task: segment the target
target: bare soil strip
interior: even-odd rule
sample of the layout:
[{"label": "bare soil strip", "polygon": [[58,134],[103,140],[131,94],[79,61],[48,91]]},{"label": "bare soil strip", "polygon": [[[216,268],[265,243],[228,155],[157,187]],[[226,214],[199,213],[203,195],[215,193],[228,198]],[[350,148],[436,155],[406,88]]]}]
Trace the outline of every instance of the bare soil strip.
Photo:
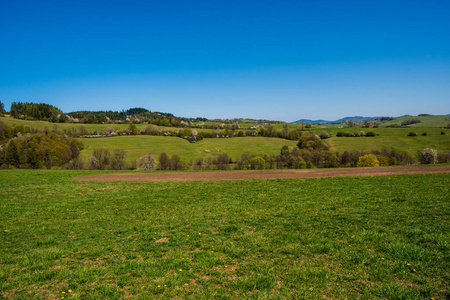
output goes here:
[{"label": "bare soil strip", "polygon": [[324,169],[281,170],[242,171],[226,171],[204,172],[165,172],[143,173],[117,173],[89,175],[75,178],[76,180],[87,181],[184,181],[207,180],[233,180],[256,179],[310,178],[334,177],[355,176],[375,176],[384,175],[417,174],[450,173],[450,166],[408,166],[404,167],[383,167],[361,168],[346,168]]}]

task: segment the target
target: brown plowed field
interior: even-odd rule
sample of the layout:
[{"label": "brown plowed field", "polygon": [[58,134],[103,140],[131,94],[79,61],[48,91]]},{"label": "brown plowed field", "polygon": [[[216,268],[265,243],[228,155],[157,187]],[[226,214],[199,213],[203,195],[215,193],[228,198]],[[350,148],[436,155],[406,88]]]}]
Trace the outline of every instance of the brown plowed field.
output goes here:
[{"label": "brown plowed field", "polygon": [[226,171],[204,172],[165,172],[143,173],[117,173],[89,175],[75,178],[75,179],[85,181],[181,181],[204,180],[232,180],[255,179],[307,178],[335,177],[354,176],[370,176],[387,175],[412,174],[450,173],[450,166],[407,166],[403,167],[383,167],[361,168],[346,168],[324,169],[281,170],[242,171]]}]

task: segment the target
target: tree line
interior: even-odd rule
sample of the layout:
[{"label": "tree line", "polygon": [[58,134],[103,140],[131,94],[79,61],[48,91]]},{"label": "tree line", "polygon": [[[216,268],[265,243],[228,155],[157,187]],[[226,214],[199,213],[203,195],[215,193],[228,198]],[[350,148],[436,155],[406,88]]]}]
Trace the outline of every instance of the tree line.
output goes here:
[{"label": "tree line", "polygon": [[66,118],[61,110],[51,105],[43,103],[16,102],[12,102],[10,109],[10,115],[15,118],[19,119],[32,120],[40,120],[52,122],[65,122]]},{"label": "tree line", "polygon": [[52,132],[40,132],[36,130],[31,130],[26,126],[11,126],[0,122],[0,168],[9,168],[36,169],[60,167],[78,160],[80,152],[84,147],[81,141],[68,137],[64,134]]}]

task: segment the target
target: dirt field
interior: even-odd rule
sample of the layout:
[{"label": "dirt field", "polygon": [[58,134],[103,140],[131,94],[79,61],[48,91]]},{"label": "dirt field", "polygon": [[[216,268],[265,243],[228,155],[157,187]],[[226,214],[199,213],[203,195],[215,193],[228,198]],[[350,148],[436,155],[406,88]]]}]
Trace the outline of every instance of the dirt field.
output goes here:
[{"label": "dirt field", "polygon": [[165,172],[143,173],[118,173],[89,175],[75,178],[82,181],[181,181],[204,180],[232,180],[255,179],[303,178],[339,177],[348,176],[368,176],[387,175],[412,174],[450,173],[450,166],[403,166],[401,167],[384,167],[362,168],[347,168],[325,169],[280,170],[244,171],[226,171],[204,172]]}]

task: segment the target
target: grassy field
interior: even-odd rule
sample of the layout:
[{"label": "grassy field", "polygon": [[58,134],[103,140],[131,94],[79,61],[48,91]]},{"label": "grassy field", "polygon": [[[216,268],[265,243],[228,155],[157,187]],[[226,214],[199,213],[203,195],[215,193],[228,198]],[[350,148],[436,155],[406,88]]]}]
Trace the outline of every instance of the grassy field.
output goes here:
[{"label": "grassy field", "polygon": [[151,153],[158,157],[160,153],[165,152],[170,156],[176,154],[186,160],[195,160],[199,158],[214,158],[220,153],[226,152],[234,159],[238,155],[248,152],[250,153],[279,154],[283,145],[287,145],[291,148],[295,146],[297,142],[276,138],[253,137],[205,139],[195,143],[190,143],[183,139],[176,137],[146,136],[121,136],[119,137],[82,139],[86,149],[81,152],[82,159],[87,160],[92,154],[94,148],[105,148],[111,151],[117,149],[127,151],[127,160],[135,160],[147,153]]},{"label": "grassy field", "polygon": [[411,137],[406,134],[396,135],[383,135],[372,137],[333,137],[325,141],[331,146],[331,149],[339,152],[355,150],[369,152],[372,150],[393,149],[407,152],[411,156],[418,158],[418,153],[426,148],[431,148],[441,152],[446,152],[450,151],[450,135],[441,135],[437,131],[436,133],[428,133],[427,136],[417,136]]},{"label": "grassy field", "polygon": [[[16,119],[9,117],[0,117],[0,121],[10,125],[15,124],[20,124],[27,125],[32,128],[36,128],[43,131],[46,127],[50,130],[54,130],[56,125],[56,130],[61,131],[68,129],[75,128],[77,129],[83,126],[89,133],[94,131],[101,132],[106,132],[106,128],[111,127],[116,131],[123,130],[129,126],[129,124],[96,124],[62,123],[54,123],[43,121],[36,121],[22,120]],[[139,129],[144,128],[148,126],[148,124],[135,124]]]},{"label": "grassy field", "polygon": [[407,120],[415,118],[419,119],[421,122],[419,123],[408,125],[413,128],[416,127],[442,127],[447,126],[450,122],[450,115],[443,115],[441,116],[406,116],[398,117],[391,121],[385,123],[383,126],[395,124],[401,125],[401,122]]},{"label": "grassy field", "polygon": [[257,180],[210,182],[119,182],[111,183],[74,181],[73,176],[94,172],[56,171],[3,171],[0,175],[0,299],[117,299],[121,298],[156,299],[182,298],[201,299],[357,299],[444,299],[449,293],[450,247],[450,187],[448,174],[334,178],[299,180]]},{"label": "grassy field", "polygon": [[[127,151],[127,160],[134,160],[147,153],[151,153],[157,156],[164,151],[169,155],[176,154],[186,160],[195,160],[199,158],[214,158],[218,153],[226,152],[233,158],[247,152],[251,154],[279,154],[282,146],[287,144],[291,149],[296,146],[297,141],[291,141],[278,138],[248,137],[239,138],[205,139],[196,143],[192,143],[176,137],[142,136],[122,136],[110,138],[100,138],[81,139],[85,146],[85,150],[81,152],[81,156],[85,161],[91,156],[94,148],[105,148],[111,150],[118,149]],[[415,157],[417,153],[427,147],[444,152],[450,151],[450,132],[444,136],[440,134],[441,130],[434,128],[427,128],[427,136],[420,136],[410,137],[406,135],[412,130],[391,128],[377,128],[372,130],[381,135],[374,137],[333,137],[324,141],[330,145],[332,150],[341,152],[356,150],[369,152],[373,150],[392,149],[405,151]],[[334,135],[337,131],[358,132],[362,129],[349,128],[345,130],[339,129],[327,130]]]}]

